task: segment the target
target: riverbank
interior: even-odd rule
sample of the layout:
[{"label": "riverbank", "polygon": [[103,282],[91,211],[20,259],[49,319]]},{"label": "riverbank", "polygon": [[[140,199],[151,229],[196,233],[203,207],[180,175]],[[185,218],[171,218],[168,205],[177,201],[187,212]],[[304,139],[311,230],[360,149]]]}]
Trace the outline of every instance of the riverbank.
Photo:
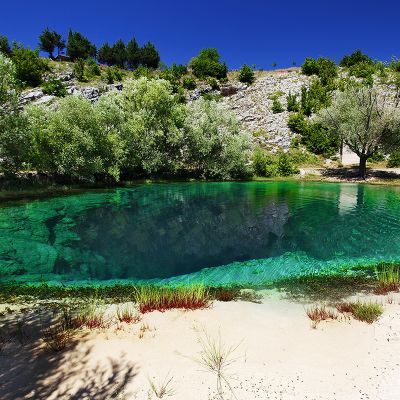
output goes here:
[{"label": "riverbank", "polygon": [[[99,329],[82,329],[62,352],[54,352],[48,349],[43,341],[33,336],[33,326],[43,320],[43,314],[28,312],[25,318],[32,323],[25,330],[26,336],[31,335],[31,341],[22,336],[23,345],[10,341],[3,348],[0,370],[0,397],[6,399],[111,399],[154,399],[158,398],[189,399],[219,399],[216,374],[200,363],[202,356],[209,353],[210,347],[226,357],[222,371],[225,379],[222,383],[224,398],[255,399],[361,399],[394,400],[398,394],[400,366],[400,295],[396,293],[385,296],[357,294],[344,299],[383,304],[384,314],[373,325],[358,321],[344,314],[335,320],[323,321],[314,329],[305,311],[315,303],[308,299],[296,300],[286,293],[269,290],[260,292],[263,297],[260,303],[214,301],[210,307],[194,311],[176,310],[146,313],[132,323],[118,322]],[[17,309],[20,305],[1,305],[2,309]],[[115,313],[115,305],[108,305],[107,310]]]}]

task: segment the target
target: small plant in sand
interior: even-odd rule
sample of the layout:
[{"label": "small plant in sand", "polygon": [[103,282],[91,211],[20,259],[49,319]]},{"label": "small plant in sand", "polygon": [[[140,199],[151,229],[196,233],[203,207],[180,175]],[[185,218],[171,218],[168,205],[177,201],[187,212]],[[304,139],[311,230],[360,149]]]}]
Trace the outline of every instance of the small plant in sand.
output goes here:
[{"label": "small plant in sand", "polygon": [[338,304],[336,307],[339,312],[351,314],[354,318],[360,321],[371,323],[375,322],[383,313],[383,308],[381,304],[375,303],[370,303],[358,301],[356,302],[346,302]]},{"label": "small plant in sand", "polygon": [[187,285],[189,286],[176,287],[176,288],[156,286],[139,286],[136,290],[136,299],[140,313],[150,312],[155,310],[164,311],[171,309],[179,309],[192,310],[205,308],[209,306],[209,297],[207,289],[202,285]]},{"label": "small plant in sand", "polygon": [[222,342],[220,333],[217,340],[212,339],[206,332],[204,336],[199,339],[202,349],[200,353],[200,358],[195,361],[202,366],[205,370],[214,374],[216,381],[216,388],[218,396],[223,399],[225,387],[236,399],[232,386],[230,382],[233,377],[229,375],[229,367],[238,360],[238,357],[234,357],[234,353],[239,348],[240,344],[233,346],[227,346]]},{"label": "small plant in sand", "polygon": [[139,329],[138,336],[139,339],[143,339],[145,334],[145,332],[152,331],[147,323],[143,323],[140,327]]},{"label": "small plant in sand", "polygon": [[312,322],[312,326],[315,330],[317,326],[321,321],[330,320],[337,320],[339,315],[335,312],[326,308],[325,306],[313,306],[307,309],[306,308],[306,313]]},{"label": "small plant in sand", "polygon": [[117,317],[119,321],[119,322],[132,323],[136,323],[140,321],[141,317],[139,313],[137,312],[136,308],[131,305],[127,304],[128,305],[118,306],[117,313]]},{"label": "small plant in sand", "polygon": [[388,264],[381,264],[376,267],[375,270],[376,277],[379,283],[379,287],[376,291],[377,294],[385,294],[389,292],[398,292],[400,289],[400,265]]},{"label": "small plant in sand", "polygon": [[155,395],[155,398],[160,399],[167,397],[173,396],[176,392],[174,388],[170,385],[172,385],[173,377],[169,377],[167,376],[162,382],[156,383],[150,378],[148,378],[149,383],[150,387],[148,394],[148,400],[152,399]]},{"label": "small plant in sand", "polygon": [[78,310],[73,319],[73,322],[76,328],[85,327],[89,329],[99,329],[108,327],[109,324],[105,321],[104,315],[104,311],[100,309],[97,301],[93,300],[86,306]]},{"label": "small plant in sand", "polygon": [[42,340],[46,343],[47,347],[56,352],[64,350],[73,337],[75,332],[75,331],[70,325],[66,323],[63,313],[55,318],[48,326],[44,327],[43,326],[41,331],[42,335]]}]

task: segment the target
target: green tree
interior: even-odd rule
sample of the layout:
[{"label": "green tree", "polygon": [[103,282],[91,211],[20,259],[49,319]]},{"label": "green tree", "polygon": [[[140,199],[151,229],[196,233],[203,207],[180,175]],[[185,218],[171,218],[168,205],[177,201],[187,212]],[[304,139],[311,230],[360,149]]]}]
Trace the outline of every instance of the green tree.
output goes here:
[{"label": "green tree", "polygon": [[74,32],[70,29],[68,34],[67,53],[73,61],[79,58],[86,59],[90,57],[96,58],[96,46],[89,41],[88,39],[78,32]]},{"label": "green tree", "polygon": [[12,174],[22,169],[23,165],[27,161],[30,144],[30,139],[27,127],[27,122],[19,106],[19,89],[15,66],[9,58],[0,53],[0,171],[6,174]]},{"label": "green tree", "polygon": [[226,78],[227,74],[227,67],[225,63],[220,63],[220,56],[216,48],[207,48],[200,51],[199,55],[190,61],[189,65],[192,70],[193,74],[197,77],[202,79],[208,77],[213,77],[219,79]]},{"label": "green tree", "polygon": [[0,35],[0,53],[7,55],[10,55],[11,53],[11,48],[9,44],[8,38],[6,36]]},{"label": "green tree", "polygon": [[18,44],[14,44],[12,51],[12,59],[16,69],[16,76],[23,86],[28,86],[35,87],[40,85],[42,81],[42,77],[44,72],[48,71],[48,66],[45,60],[39,57],[39,50],[32,50],[28,48],[25,48]]},{"label": "green tree", "polygon": [[155,47],[151,42],[148,42],[141,48],[140,53],[140,64],[144,66],[145,67],[154,69],[158,68],[160,61],[160,57],[158,52]]},{"label": "green tree", "polygon": [[361,87],[357,85],[350,85],[342,92],[336,93],[331,106],[321,111],[319,116],[318,121],[333,132],[346,145],[355,153],[360,157],[359,170],[360,177],[365,178],[366,174],[366,161],[376,152],[381,150],[387,153],[391,153],[400,147],[400,112],[398,108],[390,104],[387,99],[377,92],[374,88],[368,87]]},{"label": "green tree", "polygon": [[113,61],[113,65],[115,65],[121,68],[124,68],[127,62],[127,53],[126,48],[124,42],[120,39],[113,45],[112,49]]},{"label": "green tree", "polygon": [[50,58],[53,59],[54,57],[53,53],[56,48],[58,49],[58,55],[65,47],[65,43],[62,39],[61,35],[54,31],[50,31],[47,27],[39,37],[39,44],[40,50],[48,53]]},{"label": "green tree", "polygon": [[251,84],[253,83],[255,79],[255,75],[253,70],[248,65],[244,64],[241,68],[239,72],[238,78],[240,82]]},{"label": "green tree", "polygon": [[340,62],[340,66],[349,68],[359,63],[363,63],[372,64],[374,63],[372,59],[367,55],[363,53],[359,49],[349,55],[345,55]]},{"label": "green tree", "polygon": [[106,64],[110,66],[114,65],[114,57],[112,49],[107,42],[99,48],[98,55],[98,59],[100,63]]},{"label": "green tree", "polygon": [[136,69],[141,63],[141,50],[135,38],[132,38],[128,43],[126,49],[128,66],[132,69]]}]

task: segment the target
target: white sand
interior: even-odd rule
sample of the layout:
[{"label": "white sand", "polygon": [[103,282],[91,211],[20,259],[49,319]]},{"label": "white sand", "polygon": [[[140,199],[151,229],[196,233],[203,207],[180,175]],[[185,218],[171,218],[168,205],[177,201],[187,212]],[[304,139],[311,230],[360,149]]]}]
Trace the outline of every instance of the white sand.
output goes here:
[{"label": "white sand", "polygon": [[[228,369],[227,375],[237,399],[307,399],[346,400],[369,399],[400,400],[400,295],[394,295],[394,304],[384,304],[385,314],[375,323],[371,325],[353,320],[322,322],[317,329],[312,329],[304,309],[305,305],[269,296],[260,304],[241,302],[214,302],[211,309],[189,312],[177,311],[147,313],[140,323],[132,325],[120,324],[99,332],[91,331],[80,339],[76,347],[57,355],[41,347],[37,358],[24,359],[23,351],[17,356],[0,356],[0,399],[112,399],[151,399],[149,378],[158,383],[173,377],[168,387],[175,393],[161,398],[191,400],[216,398],[216,376],[196,363],[201,349],[198,337],[204,337],[204,332],[218,341],[219,334],[224,345],[240,345],[231,357],[235,360]],[[139,339],[139,329],[144,324],[151,328]],[[23,373],[14,366],[22,361]],[[224,398],[235,398],[227,389]],[[8,374],[15,367],[15,373]]]}]

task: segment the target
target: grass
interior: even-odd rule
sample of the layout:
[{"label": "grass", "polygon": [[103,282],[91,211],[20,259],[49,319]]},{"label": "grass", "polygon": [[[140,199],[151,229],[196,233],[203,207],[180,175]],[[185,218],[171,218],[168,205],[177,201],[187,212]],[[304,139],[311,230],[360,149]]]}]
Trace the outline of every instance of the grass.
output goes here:
[{"label": "grass", "polygon": [[180,309],[189,310],[202,309],[206,308],[210,305],[210,301],[208,291],[203,285],[190,285],[174,288],[158,286],[141,286],[136,289],[136,301],[140,312],[145,313],[157,310],[162,312],[171,309]]},{"label": "grass", "polygon": [[379,287],[375,291],[376,294],[386,294],[390,292],[398,292],[400,288],[400,265],[394,264],[381,264],[376,266],[375,270],[376,278],[379,283]]},{"label": "grass", "polygon": [[136,323],[140,321],[141,317],[134,306],[128,304],[123,306],[118,306],[117,311],[117,317],[119,321],[119,322],[132,323]]},{"label": "grass", "polygon": [[76,328],[85,327],[89,329],[99,329],[108,327],[109,325],[105,320],[104,315],[104,311],[100,309],[96,300],[94,300],[83,308],[79,309],[73,318],[73,323]]},{"label": "grass", "polygon": [[227,346],[222,342],[220,333],[217,340],[212,339],[206,332],[203,337],[199,339],[202,349],[200,353],[200,358],[195,361],[205,369],[205,370],[215,375],[216,379],[216,386],[217,392],[220,398],[223,399],[224,387],[225,385],[235,398],[233,389],[230,383],[230,377],[228,374],[228,369],[238,358],[233,356],[240,344],[233,346]]},{"label": "grass", "polygon": [[149,383],[150,387],[149,394],[149,398],[153,397],[153,394],[157,399],[161,399],[165,397],[169,397],[174,395],[176,391],[175,390],[171,385],[173,380],[173,377],[169,377],[167,376],[164,381],[157,384],[152,379],[148,378]]},{"label": "grass", "polygon": [[335,320],[339,319],[337,313],[333,311],[328,309],[324,306],[313,306],[307,309],[306,308],[306,313],[309,318],[312,322],[312,326],[315,330],[317,326],[321,321],[330,320]]},{"label": "grass", "polygon": [[64,309],[48,326],[44,327],[42,325],[41,335],[42,333],[42,340],[46,343],[47,347],[55,352],[59,352],[65,349],[72,339],[75,333],[75,329],[72,325],[72,318],[71,320],[69,312]]},{"label": "grass", "polygon": [[383,306],[377,303],[356,301],[358,302],[347,302],[339,303],[336,307],[339,312],[351,314],[354,318],[360,321],[366,322],[371,324],[377,320],[383,313]]}]

